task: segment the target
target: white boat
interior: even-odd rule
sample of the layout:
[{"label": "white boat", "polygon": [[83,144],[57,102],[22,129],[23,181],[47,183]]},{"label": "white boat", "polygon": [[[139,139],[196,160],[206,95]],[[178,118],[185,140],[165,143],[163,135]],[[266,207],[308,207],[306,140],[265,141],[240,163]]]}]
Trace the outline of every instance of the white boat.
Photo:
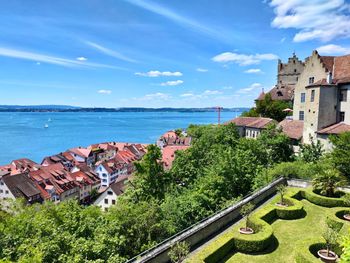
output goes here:
[{"label": "white boat", "polygon": [[45,124],[44,128],[49,128],[49,125],[47,124]]},{"label": "white boat", "polygon": [[52,121],[50,117],[48,120],[48,122],[51,122]]}]

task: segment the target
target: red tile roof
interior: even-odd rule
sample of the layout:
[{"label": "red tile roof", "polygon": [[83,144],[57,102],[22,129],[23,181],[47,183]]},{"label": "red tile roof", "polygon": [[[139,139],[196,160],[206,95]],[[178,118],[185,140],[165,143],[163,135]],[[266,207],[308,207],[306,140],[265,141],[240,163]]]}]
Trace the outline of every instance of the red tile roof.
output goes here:
[{"label": "red tile roof", "polygon": [[332,72],[333,71],[334,59],[336,57],[332,56],[319,56],[321,61],[325,68],[328,72]]},{"label": "red tile roof", "polygon": [[170,169],[175,158],[176,152],[177,151],[185,150],[190,147],[189,146],[183,145],[181,146],[167,146],[162,149],[162,160],[164,167],[166,170]]},{"label": "red tile roof", "polygon": [[[286,85],[284,86],[276,86],[269,91],[268,94],[270,94],[272,99],[272,100],[276,100],[291,101],[293,97],[294,93],[294,86],[290,85]],[[257,99],[258,100],[263,100],[265,96],[267,93],[262,92]]]},{"label": "red tile roof", "polygon": [[303,132],[304,122],[299,120],[292,120],[286,119],[281,122],[280,122],[278,126],[282,128],[283,133],[284,133],[290,138],[298,140],[303,136]]},{"label": "red tile roof", "polygon": [[329,126],[325,128],[318,131],[316,132],[319,134],[339,134],[341,133],[350,131],[350,125],[346,124],[342,122],[341,122]]},{"label": "red tile roof", "polygon": [[273,119],[261,117],[238,117],[226,123],[233,123],[237,126],[241,126],[260,129],[265,128],[270,124],[275,123],[275,122]]}]

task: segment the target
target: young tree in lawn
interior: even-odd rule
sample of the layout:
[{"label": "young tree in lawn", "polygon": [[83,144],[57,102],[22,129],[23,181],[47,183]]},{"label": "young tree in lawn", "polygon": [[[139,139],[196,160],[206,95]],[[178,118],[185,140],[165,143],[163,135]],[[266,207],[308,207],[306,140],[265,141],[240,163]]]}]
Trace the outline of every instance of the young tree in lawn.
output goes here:
[{"label": "young tree in lawn", "polygon": [[246,203],[248,204],[243,205],[240,211],[241,216],[244,218],[245,218],[245,230],[248,230],[250,221],[249,222],[251,212],[253,211],[254,207],[255,206],[251,203]]},{"label": "young tree in lawn", "polygon": [[286,190],[286,186],[284,185],[279,185],[277,188],[277,190],[280,196],[280,201],[281,199],[280,204],[282,205],[286,205],[285,202],[284,197]]},{"label": "young tree in lawn", "polygon": [[171,248],[168,254],[172,263],[179,263],[183,262],[189,253],[189,244],[185,242],[176,242]]}]

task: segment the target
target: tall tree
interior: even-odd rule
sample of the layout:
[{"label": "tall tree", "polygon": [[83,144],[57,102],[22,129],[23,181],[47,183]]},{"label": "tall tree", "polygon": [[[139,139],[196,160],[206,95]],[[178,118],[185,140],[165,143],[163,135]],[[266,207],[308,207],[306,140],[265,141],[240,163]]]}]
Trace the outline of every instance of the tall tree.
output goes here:
[{"label": "tall tree", "polygon": [[345,176],[350,180],[350,132],[346,132],[336,136],[330,136],[330,139],[334,147],[333,151],[330,154],[332,160],[336,168]]}]

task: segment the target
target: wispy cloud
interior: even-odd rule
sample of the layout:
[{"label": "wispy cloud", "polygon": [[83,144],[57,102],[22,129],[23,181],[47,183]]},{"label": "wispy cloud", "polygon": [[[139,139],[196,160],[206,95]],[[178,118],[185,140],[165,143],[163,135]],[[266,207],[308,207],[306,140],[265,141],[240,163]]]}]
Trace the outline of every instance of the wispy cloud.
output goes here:
[{"label": "wispy cloud", "polygon": [[102,94],[107,94],[108,95],[112,93],[112,91],[110,90],[102,89],[97,91],[99,92],[97,93]]},{"label": "wispy cloud", "polygon": [[195,94],[196,93],[191,92],[187,92],[180,95],[180,97],[187,99],[191,99],[192,100],[197,99],[201,99],[212,98],[214,96],[223,94],[223,92],[219,90],[205,90],[204,92]]},{"label": "wispy cloud", "polygon": [[221,94],[224,92],[217,90],[205,90],[202,95],[205,95],[203,96],[208,95],[216,95]]},{"label": "wispy cloud", "polygon": [[196,71],[201,72],[208,72],[208,69],[201,68],[197,68]]},{"label": "wispy cloud", "polygon": [[129,3],[159,15],[164,17],[184,27],[207,35],[213,38],[221,40],[226,42],[228,41],[224,35],[220,33],[216,30],[204,25],[201,23],[190,18],[183,16],[168,8],[164,6],[158,4],[151,1],[139,0],[123,0]]},{"label": "wispy cloud", "polygon": [[161,92],[157,92],[157,93],[148,94],[142,97],[134,98],[132,99],[139,101],[146,101],[159,100],[163,101],[164,100],[168,100],[172,97],[168,94],[162,93]]},{"label": "wispy cloud", "polygon": [[129,62],[136,63],[137,61],[124,55],[120,53],[105,47],[96,43],[89,41],[85,41],[85,43],[91,47],[95,48],[96,49],[102,53],[115,58],[125,61]]},{"label": "wispy cloud", "polygon": [[254,83],[249,86],[249,87],[238,90],[237,93],[247,93],[257,90],[262,89],[263,87],[261,83]]},{"label": "wispy cloud", "polygon": [[[117,69],[118,67],[102,64],[80,61],[53,56],[46,55],[38,53],[30,52],[14,49],[2,47],[0,47],[0,56],[9,57],[27,60],[34,61],[37,63],[45,63],[63,66],[65,67],[69,67],[102,68],[113,68]],[[121,69],[123,68],[118,68]]]},{"label": "wispy cloud", "polygon": [[262,73],[261,69],[259,69],[251,68],[253,69],[249,69],[243,72],[246,73],[251,74],[255,74]]},{"label": "wispy cloud", "polygon": [[145,72],[146,73],[141,72],[137,72],[134,74],[138,76],[153,77],[167,76],[171,77],[174,76],[178,77],[183,75],[182,73],[177,71],[175,72],[166,71],[162,72],[157,70],[151,70],[153,71]]},{"label": "wispy cloud", "polygon": [[318,47],[317,49],[320,54],[329,54],[336,55],[350,54],[350,47],[345,47],[338,45],[332,44],[328,44],[330,45],[326,45]]},{"label": "wispy cloud", "polygon": [[76,60],[81,61],[86,61],[89,60],[85,57],[77,57]]},{"label": "wispy cloud", "polygon": [[213,62],[226,63],[235,63],[242,66],[257,64],[264,60],[274,60],[278,59],[278,56],[274,54],[269,53],[265,54],[259,54],[251,55],[241,54],[229,52],[224,52],[212,58]]},{"label": "wispy cloud", "polygon": [[272,26],[278,28],[294,28],[300,31],[295,34],[293,41],[298,42],[307,41],[309,40],[318,39],[322,41],[329,41],[336,38],[343,37],[350,37],[350,26],[349,5],[343,0],[312,0],[314,1],[296,0],[287,1],[283,0],[273,0],[268,4],[274,8],[275,17],[272,22]]},{"label": "wispy cloud", "polygon": [[180,85],[184,83],[184,81],[180,80],[176,80],[174,81],[167,81],[160,84],[162,86],[175,86]]}]

